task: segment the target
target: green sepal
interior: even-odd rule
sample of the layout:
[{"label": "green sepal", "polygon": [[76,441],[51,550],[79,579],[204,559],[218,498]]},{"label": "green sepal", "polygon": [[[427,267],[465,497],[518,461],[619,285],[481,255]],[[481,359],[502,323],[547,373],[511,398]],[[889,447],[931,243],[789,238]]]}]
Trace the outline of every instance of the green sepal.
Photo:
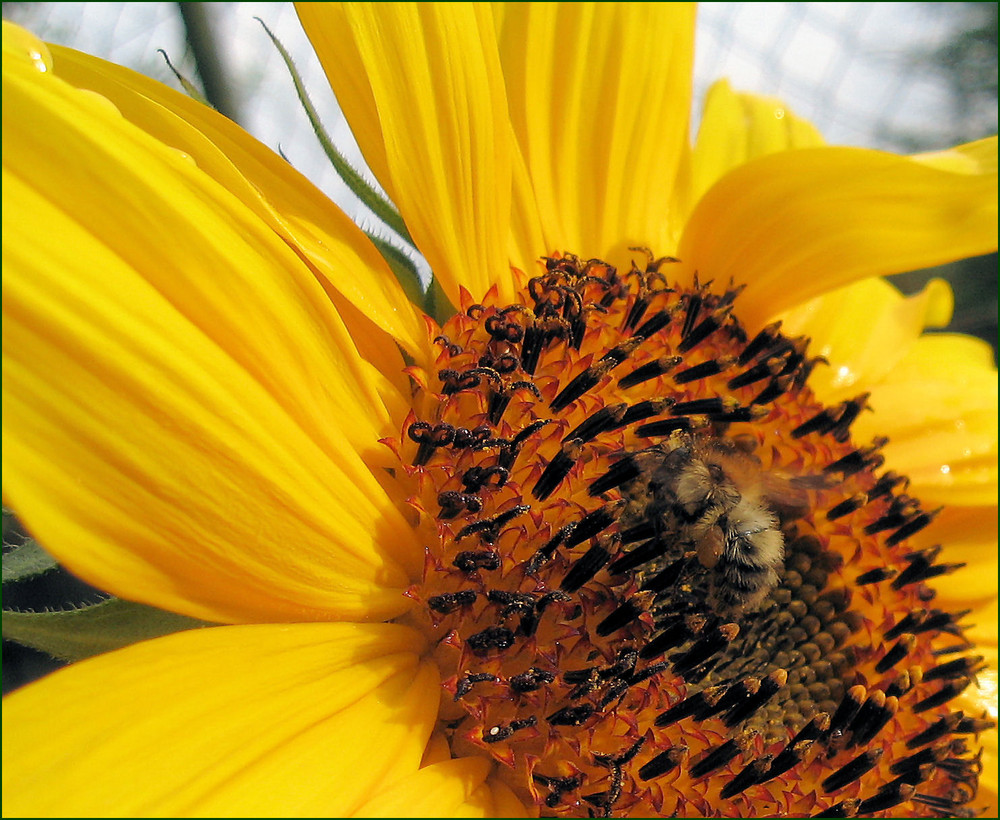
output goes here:
[{"label": "green sepal", "polygon": [[168,55],[164,49],[157,49],[165,61],[168,67],[173,74],[187,95],[196,101],[211,108],[214,108],[207,98],[203,95],[199,89],[177,69],[173,65]]},{"label": "green sepal", "polygon": [[2,583],[23,581],[35,577],[58,567],[56,560],[43,550],[34,540],[30,538],[2,555]]},{"label": "green sepal", "polygon": [[419,274],[413,260],[401,250],[376,234],[366,230],[365,233],[384,259],[400,284],[409,300],[414,304],[420,306],[424,301],[424,291]]},{"label": "green sepal", "polygon": [[457,312],[455,308],[444,291],[436,277],[433,277],[423,297],[422,302],[424,312],[435,320],[441,326]]},{"label": "green sepal", "polygon": [[110,598],[99,603],[69,610],[36,612],[2,611],[2,633],[4,638],[44,652],[60,660],[76,661],[126,646],[136,642],[188,629],[211,626],[205,622],[145,605],[114,598]]},{"label": "green sepal", "polygon": [[323,149],[338,175],[353,194],[382,221],[412,247],[416,247],[398,211],[392,203],[364,179],[339,150],[327,133],[309,97],[299,73],[288,51],[263,21],[258,17],[256,19],[261,25],[278,51],[290,74],[300,102]]}]

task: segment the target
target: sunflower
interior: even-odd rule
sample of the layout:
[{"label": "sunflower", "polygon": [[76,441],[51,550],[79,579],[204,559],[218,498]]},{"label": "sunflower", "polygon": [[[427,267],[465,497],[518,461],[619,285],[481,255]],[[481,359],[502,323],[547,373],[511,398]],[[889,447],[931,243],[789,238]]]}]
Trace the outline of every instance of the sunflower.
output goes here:
[{"label": "sunflower", "polygon": [[298,11],[366,158],[454,309],[439,325],[412,303],[371,241],[289,165],[213,111],[130,71],[4,26],[3,497],[61,563],[112,594],[221,625],[146,641],[68,667],[6,699],[3,727],[4,813],[40,815],[555,815],[972,814],[996,807],[996,374],[990,349],[964,336],[920,334],[950,318],[950,292],[939,283],[908,299],[878,277],[997,249],[996,139],[912,158],[824,145],[815,130],[772,101],[713,87],[694,147],[688,141],[694,11],[680,4],[301,5]]}]

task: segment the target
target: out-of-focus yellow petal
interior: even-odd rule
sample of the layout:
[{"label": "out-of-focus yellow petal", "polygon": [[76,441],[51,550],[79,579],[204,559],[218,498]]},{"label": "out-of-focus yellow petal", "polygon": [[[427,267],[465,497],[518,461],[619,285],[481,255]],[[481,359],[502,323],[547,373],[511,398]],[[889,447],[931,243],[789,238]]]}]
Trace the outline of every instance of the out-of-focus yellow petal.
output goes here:
[{"label": "out-of-focus yellow petal", "polygon": [[4,495],[48,549],[85,578],[117,594],[213,621],[392,617],[406,607],[398,592],[419,569],[420,551],[409,525],[364,462],[384,459],[376,439],[392,427],[368,363],[362,360],[314,275],[287,244],[184,155],[167,147],[127,122],[107,99],[71,86],[21,60],[4,60],[3,252],[4,258]]},{"label": "out-of-focus yellow petal", "polygon": [[620,262],[628,245],[643,245],[667,253],[671,226],[677,220],[668,207],[688,138],[694,23],[694,7],[686,4],[528,3],[499,6],[500,48],[511,119],[532,182],[543,227],[546,252],[558,250]]},{"label": "out-of-focus yellow petal", "polygon": [[817,129],[807,121],[796,116],[778,99],[734,91],[727,80],[720,80],[712,85],[706,96],[704,110],[692,158],[692,177],[690,191],[690,206],[694,205],[714,183],[731,170],[755,158],[785,150],[820,146],[825,143]]},{"label": "out-of-focus yellow petal", "polygon": [[[752,330],[763,325],[767,320],[825,292],[867,277],[919,269],[997,249],[997,201],[996,138],[963,156],[964,160],[945,170],[939,165],[871,150],[825,147],[787,151],[758,158],[726,174],[698,203],[684,230],[679,253],[684,262],[683,275],[692,280],[696,272],[702,281],[747,283],[740,301],[740,316]],[[978,161],[988,150],[992,144],[993,162]]]},{"label": "out-of-focus yellow petal", "polygon": [[[126,118],[157,139],[193,157],[199,168],[234,194],[314,268],[335,301],[349,301],[368,321],[348,324],[352,337],[370,342],[365,356],[405,390],[400,357],[393,339],[420,363],[427,358],[427,340],[421,318],[378,252],[353,222],[293,167],[219,113],[133,71],[70,49],[52,46],[56,74],[74,86],[94,91],[110,98]],[[346,321],[354,312],[340,311]]]},{"label": "out-of-focus yellow petal", "polygon": [[890,440],[884,451],[889,467],[911,478],[910,492],[928,504],[995,505],[997,500],[997,372],[994,366],[985,364],[984,342],[953,334],[922,335],[880,384],[868,386],[873,413],[863,413],[851,428],[857,441],[866,441],[877,435],[887,435]]},{"label": "out-of-focus yellow petal", "polygon": [[[501,814],[496,811],[494,791],[497,787],[487,779],[494,765],[486,758],[476,757],[443,761],[425,767],[405,778],[398,780],[379,791],[353,814],[360,817],[496,817],[527,816],[523,806],[516,802],[514,806],[507,805]],[[518,808],[515,815],[509,811],[514,807]]]},{"label": "out-of-focus yellow petal", "polygon": [[[336,94],[353,100],[355,79],[345,83],[345,73],[365,74],[384,143],[388,189],[419,249],[453,303],[459,304],[459,284],[480,295],[494,283],[499,284],[501,300],[513,301],[514,289],[508,261],[511,184],[510,131],[492,16],[486,7],[461,4],[349,4],[332,14],[302,6],[299,15],[324,65],[336,60],[340,65],[327,71]],[[363,109],[362,122],[355,134],[363,150],[375,135],[367,103],[357,106],[350,102],[344,109],[350,123],[355,108]],[[343,40],[351,40],[354,45],[341,49]]]},{"label": "out-of-focus yellow petal", "polygon": [[918,294],[906,298],[886,280],[877,277],[863,280],[819,296],[781,315],[782,331],[791,337],[805,335],[811,338],[809,354],[825,357],[827,364],[815,367],[808,384],[823,402],[833,403],[852,398],[883,379],[908,352],[925,327],[943,327],[950,321],[954,302],[950,286],[944,280],[934,279]]},{"label": "out-of-focus yellow petal", "polygon": [[9,816],[345,816],[363,805],[372,793],[414,774],[438,712],[437,668],[419,659],[423,639],[415,632],[399,625],[297,624],[223,627],[186,632],[138,644],[70,666],[5,698],[3,728],[3,815]]}]

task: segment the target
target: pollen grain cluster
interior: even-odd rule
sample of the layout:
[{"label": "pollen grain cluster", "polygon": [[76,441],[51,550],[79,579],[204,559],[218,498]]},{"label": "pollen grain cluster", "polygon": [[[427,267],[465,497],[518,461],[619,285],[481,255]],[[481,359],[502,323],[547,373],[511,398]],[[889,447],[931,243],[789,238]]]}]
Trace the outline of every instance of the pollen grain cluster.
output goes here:
[{"label": "pollen grain cluster", "polygon": [[850,424],[866,407],[866,395],[826,408],[810,393],[807,339],[784,337],[776,324],[749,335],[738,321],[739,291],[670,287],[670,262],[649,255],[625,274],[602,262],[568,256],[545,259],[545,271],[527,282],[518,304],[467,304],[435,336],[440,356],[394,446],[415,488],[412,502],[430,532],[423,580],[411,589],[418,626],[430,637],[443,680],[440,726],[456,756],[489,755],[520,798],[546,816],[647,816],[974,815],[980,762],[976,735],[991,723],[952,709],[949,702],[972,681],[981,661],[963,635],[960,613],[937,610],[927,581],[958,566],[939,561],[939,548],[916,550],[908,541],[935,516],[907,493],[906,479],[883,469],[882,441],[853,443]]}]

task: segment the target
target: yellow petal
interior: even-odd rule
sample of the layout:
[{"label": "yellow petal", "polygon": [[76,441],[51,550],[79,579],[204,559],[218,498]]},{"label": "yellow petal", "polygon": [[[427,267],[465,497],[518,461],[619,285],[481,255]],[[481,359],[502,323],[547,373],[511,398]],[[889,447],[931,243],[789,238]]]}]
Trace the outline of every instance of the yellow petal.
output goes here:
[{"label": "yellow petal", "polygon": [[[503,786],[495,786],[487,779],[494,765],[487,758],[465,758],[444,761],[427,766],[379,791],[365,804],[354,812],[354,816],[365,817],[466,817],[527,816],[523,807],[516,802],[501,813],[495,810],[494,789],[503,790]],[[509,811],[514,806],[517,810],[516,816]]]},{"label": "yellow petal", "polygon": [[887,435],[890,440],[884,451],[889,467],[911,478],[910,492],[927,504],[996,505],[997,496],[997,372],[984,342],[953,334],[937,334],[921,336],[879,385],[870,386],[872,413],[862,413],[851,429],[857,441],[866,441],[877,435]]},{"label": "yellow petal", "polygon": [[183,155],[155,141],[123,119],[106,99],[77,89],[18,60],[4,60],[4,415],[4,493],[42,542],[74,571],[116,594],[210,620],[333,618],[388,618],[406,608],[398,593],[419,569],[420,549],[410,528],[361,456],[377,457],[390,418],[342,323],[312,273],[280,238]]},{"label": "yellow petal", "polygon": [[407,387],[401,372],[403,366],[393,339],[419,363],[428,359],[427,338],[419,312],[415,309],[377,251],[356,225],[291,165],[217,112],[133,71],[69,49],[52,46],[56,75],[77,87],[92,90],[112,100],[123,116],[147,133],[192,157],[200,168],[238,198],[300,254],[316,272],[336,302],[349,302],[367,321],[350,320],[355,311],[340,310],[354,339],[367,342],[366,358],[378,364],[402,391]]},{"label": "yellow petal", "polygon": [[688,4],[522,3],[499,6],[500,48],[511,119],[532,182],[547,246],[538,252],[558,250],[616,261],[630,245],[644,245],[666,254],[673,215],[668,206],[688,140],[693,52],[694,10]]},{"label": "yellow petal", "polygon": [[995,250],[997,246],[997,202],[996,139],[992,139],[993,162],[976,160],[989,152],[984,147],[961,155],[966,159],[947,170],[930,163],[869,150],[825,147],[787,151],[761,157],[733,170],[710,189],[697,205],[684,231],[679,252],[688,280],[697,272],[702,281],[747,283],[740,301],[740,317],[753,330],[771,318],[820,294],[867,277],[918,269]]},{"label": "yellow petal", "polygon": [[[384,141],[386,186],[417,245],[453,303],[458,304],[460,283],[479,296],[497,282],[502,300],[512,301],[514,293],[508,258],[511,182],[510,133],[492,17],[487,7],[460,4],[351,4],[334,13],[301,5],[299,15],[325,67],[330,80],[336,94],[345,98],[344,110],[350,124],[356,111],[363,112],[355,134],[366,156],[371,139]],[[347,75],[366,75],[368,88],[358,92],[358,81]],[[372,126],[370,101],[374,102],[381,134]]]},{"label": "yellow petal", "polygon": [[696,203],[712,185],[731,170],[755,158],[790,149],[821,146],[825,142],[816,128],[793,113],[778,99],[734,91],[725,79],[712,84],[705,98],[705,105],[692,158],[691,204]]},{"label": "yellow petal", "polygon": [[73,665],[4,699],[3,744],[3,808],[5,816],[344,816],[364,804],[372,793],[415,772],[436,718],[439,690],[436,667],[419,659],[422,641],[415,632],[396,625],[298,624],[285,626],[257,625],[196,630],[146,642]]},{"label": "yellow petal", "polygon": [[808,384],[823,402],[834,403],[854,397],[884,379],[908,352],[925,327],[943,327],[950,321],[954,302],[950,286],[944,280],[934,279],[918,294],[906,298],[886,280],[874,276],[817,297],[781,315],[782,331],[792,337],[805,335],[811,338],[809,355],[825,357],[827,364],[815,367]]}]

